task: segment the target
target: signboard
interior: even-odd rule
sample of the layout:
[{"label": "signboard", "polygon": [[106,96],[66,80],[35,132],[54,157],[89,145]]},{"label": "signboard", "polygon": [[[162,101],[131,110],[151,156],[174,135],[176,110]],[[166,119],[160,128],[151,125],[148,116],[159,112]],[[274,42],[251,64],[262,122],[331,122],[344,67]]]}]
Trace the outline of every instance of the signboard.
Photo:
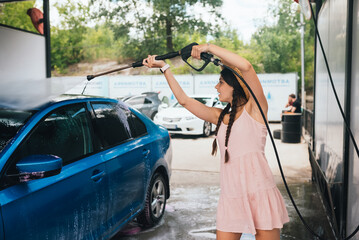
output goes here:
[{"label": "signboard", "polygon": [[196,75],[195,80],[195,94],[213,95],[217,95],[218,94],[216,89],[215,88],[216,85],[218,84],[220,75],[218,74],[204,74],[202,75]]},{"label": "signboard", "polygon": [[120,75],[116,76],[111,77],[109,85],[110,87],[108,96],[112,98],[117,98],[123,96],[133,95],[137,95],[142,93],[144,92],[151,91],[151,79],[153,77],[148,75],[144,76],[139,75],[141,76],[134,75],[136,76],[127,76]]},{"label": "signboard", "polygon": [[90,81],[85,80],[80,84],[79,84],[70,90],[65,93],[70,94],[80,94],[83,92],[84,95],[102,96],[107,97],[109,96],[109,87],[108,83],[109,81],[109,77],[107,76],[102,76]]},{"label": "signboard", "polygon": [[[116,76],[103,76],[95,79],[89,82],[84,93],[84,94],[117,98],[121,96],[136,95],[149,91],[159,92],[159,98],[161,99],[165,96],[168,98],[170,103],[176,102],[176,100],[168,85],[167,81],[163,75],[144,75],[128,76],[118,75]],[[288,95],[292,93],[297,93],[297,73],[276,74],[258,74],[259,79],[263,87],[264,93],[267,99],[269,107],[268,114],[268,121],[280,121],[281,119],[280,115],[288,100]],[[218,94],[215,87],[219,79],[219,74],[199,74],[197,75],[176,75],[175,77],[185,92],[189,95],[201,94],[206,95]],[[66,93],[71,93],[80,94],[83,90],[87,81],[82,83]]]},{"label": "signboard", "polygon": [[292,93],[297,94],[297,80],[298,78],[297,73],[293,73],[281,74],[274,73],[272,74],[258,74],[259,79],[262,85],[268,104],[269,109],[268,110],[268,121],[280,121],[281,119],[280,115],[285,106],[288,101],[288,96]]}]

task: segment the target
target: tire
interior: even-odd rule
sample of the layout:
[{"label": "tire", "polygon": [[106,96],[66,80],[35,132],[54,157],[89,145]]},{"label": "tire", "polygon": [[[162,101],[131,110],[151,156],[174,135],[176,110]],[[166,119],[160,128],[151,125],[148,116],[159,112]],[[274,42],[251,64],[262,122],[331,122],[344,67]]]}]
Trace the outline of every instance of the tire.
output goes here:
[{"label": "tire", "polygon": [[151,116],[151,119],[152,121],[157,113],[157,110],[156,112],[153,112]]},{"label": "tire", "polygon": [[203,134],[206,138],[207,137],[211,135],[212,126],[210,122],[205,121],[203,127]]},{"label": "tire", "polygon": [[[137,222],[145,227],[149,227],[153,226],[159,222],[162,218],[164,214],[166,205],[167,187],[167,183],[164,178],[160,173],[157,173],[152,177],[146,196],[145,208],[139,215],[137,218]],[[151,206],[154,204],[154,207]]]}]

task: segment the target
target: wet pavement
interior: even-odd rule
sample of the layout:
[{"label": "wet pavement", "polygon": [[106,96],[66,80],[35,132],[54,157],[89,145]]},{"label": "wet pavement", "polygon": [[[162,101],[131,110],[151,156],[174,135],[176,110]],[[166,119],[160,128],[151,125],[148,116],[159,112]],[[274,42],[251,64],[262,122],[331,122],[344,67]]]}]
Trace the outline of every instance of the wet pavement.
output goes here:
[{"label": "wet pavement", "polygon": [[[158,240],[187,239],[191,240],[216,239],[215,230],[216,209],[220,191],[219,184],[219,156],[214,157],[209,154],[210,146],[214,138],[172,136],[173,148],[173,170],[171,180],[171,196],[167,203],[165,215],[159,224],[153,228],[143,229],[134,222],[130,223],[126,228],[113,238],[113,240],[135,240],[139,239]],[[283,169],[288,179],[290,190],[300,211],[308,224],[314,231],[324,239],[330,240],[334,239],[319,196],[315,184],[310,181],[311,173],[305,143],[297,144],[283,144],[276,140],[283,165]],[[267,144],[266,153],[269,164],[276,180],[277,185],[284,198],[291,222],[285,224],[281,232],[281,239],[286,240],[298,239],[302,240],[317,239],[310,234],[301,222],[291,202],[279,175],[276,159],[271,156],[273,150]],[[253,235],[243,234],[241,240],[255,239]],[[279,127],[274,125],[274,129]]]},{"label": "wet pavement", "polygon": [[[173,176],[176,180],[180,178],[184,180],[179,183],[175,183],[171,185],[172,190],[171,197],[167,203],[166,212],[160,223],[155,227],[148,229],[140,229],[138,225],[133,221],[130,225],[113,239],[130,240],[148,239],[149,240],[186,239],[190,240],[215,239],[215,220],[217,203],[220,191],[219,186],[215,182],[218,178],[218,174],[213,173],[173,171]],[[301,183],[291,183],[289,187],[300,211],[311,228],[319,235],[325,239],[334,239],[331,233],[330,227],[327,220],[319,197],[316,191],[315,185],[310,182],[303,182]],[[290,219],[289,223],[285,224],[281,232],[281,239],[286,240],[291,240],[296,239],[300,240],[315,239],[306,229],[299,219],[290,201],[283,184],[277,185],[283,196],[286,204]],[[242,236],[241,240],[256,239],[251,235],[247,234]]]}]

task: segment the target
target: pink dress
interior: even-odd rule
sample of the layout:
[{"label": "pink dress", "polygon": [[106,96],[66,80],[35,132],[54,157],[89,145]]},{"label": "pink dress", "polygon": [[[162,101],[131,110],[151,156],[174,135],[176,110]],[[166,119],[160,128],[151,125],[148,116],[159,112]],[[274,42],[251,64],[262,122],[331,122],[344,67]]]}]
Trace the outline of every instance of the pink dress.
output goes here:
[{"label": "pink dress", "polygon": [[270,230],[274,228],[282,228],[284,223],[289,222],[289,218],[284,201],[275,183],[274,178],[267,162],[264,151],[265,147],[267,131],[265,125],[254,120],[244,108],[242,113],[239,118],[234,121],[229,138],[228,145],[229,160],[226,164],[224,159],[225,147],[225,140],[227,125],[222,122],[217,136],[221,157],[220,180],[221,191],[217,211],[217,229],[225,232],[248,233],[255,235],[256,229],[265,230]]}]

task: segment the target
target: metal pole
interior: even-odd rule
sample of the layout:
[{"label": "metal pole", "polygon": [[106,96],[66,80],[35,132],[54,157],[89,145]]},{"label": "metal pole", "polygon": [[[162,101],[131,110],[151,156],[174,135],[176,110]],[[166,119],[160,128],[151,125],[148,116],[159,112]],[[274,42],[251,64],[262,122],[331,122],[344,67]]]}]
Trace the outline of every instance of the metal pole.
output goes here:
[{"label": "metal pole", "polygon": [[305,110],[306,108],[306,104],[305,79],[305,65],[304,46],[304,37],[305,27],[304,29],[305,24],[304,23],[303,15],[301,12],[300,16],[301,28],[301,94],[302,106]]},{"label": "metal pole", "polygon": [[44,27],[44,31],[46,55],[46,76],[47,78],[51,78],[51,51],[50,24],[50,12],[49,14],[50,9],[49,0],[43,0],[43,7]]}]

